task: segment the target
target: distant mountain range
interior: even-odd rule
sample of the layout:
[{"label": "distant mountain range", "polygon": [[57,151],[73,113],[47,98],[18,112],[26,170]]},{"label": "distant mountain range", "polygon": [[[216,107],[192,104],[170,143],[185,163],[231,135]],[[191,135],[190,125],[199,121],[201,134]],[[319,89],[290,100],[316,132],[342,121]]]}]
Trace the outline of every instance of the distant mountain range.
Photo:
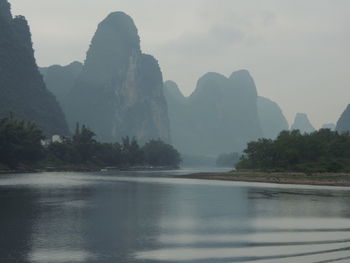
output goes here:
[{"label": "distant mountain range", "polygon": [[247,142],[263,137],[274,138],[283,130],[288,129],[288,124],[278,105],[272,101],[262,97],[258,97],[256,87],[253,79],[247,70],[241,70],[235,72],[228,78],[218,73],[208,73],[199,79],[195,90],[188,98],[184,97],[177,85],[174,81],[168,81],[164,83],[164,90],[168,105],[173,144],[182,152],[194,155],[199,155],[214,156],[224,152],[241,151],[245,148]]},{"label": "distant mountain range", "polygon": [[[151,139],[161,139],[167,142],[171,142],[183,153],[193,156],[203,156],[212,157],[222,153],[241,152],[249,141],[264,137],[274,139],[283,130],[289,130],[288,123],[277,103],[269,99],[259,96],[254,80],[248,70],[240,70],[232,73],[229,77],[213,72],[205,74],[198,80],[196,88],[188,98],[184,96],[174,81],[163,82],[162,73],[157,60],[153,57],[142,53],[138,31],[131,17],[121,12],[111,13],[100,23],[92,40],[84,63],[74,62],[66,66],[55,65],[38,70],[34,57],[29,28],[24,17],[12,17],[9,3],[5,0],[0,0],[0,93],[0,116],[12,116],[35,121],[49,134],[69,134],[66,118],[71,132],[75,129],[76,123],[85,124],[95,132],[100,140],[108,142],[115,142],[126,136],[135,136],[141,143]],[[315,131],[306,114],[298,113],[290,129],[299,129],[302,133]],[[350,130],[350,105],[338,121],[336,129],[341,132]],[[324,127],[336,128],[329,125]]]}]

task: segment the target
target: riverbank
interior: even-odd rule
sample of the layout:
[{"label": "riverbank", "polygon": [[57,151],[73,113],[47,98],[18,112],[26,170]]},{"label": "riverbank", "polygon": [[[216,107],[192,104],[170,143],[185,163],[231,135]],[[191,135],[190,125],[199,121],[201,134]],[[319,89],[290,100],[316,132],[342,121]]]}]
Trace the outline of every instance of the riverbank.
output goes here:
[{"label": "riverbank", "polygon": [[82,166],[62,166],[60,167],[56,167],[34,168],[29,167],[20,169],[10,170],[0,170],[0,174],[9,174],[28,173],[32,173],[53,172],[96,172],[119,171],[158,171],[175,170],[180,168],[176,166],[130,166],[116,167]]},{"label": "riverbank", "polygon": [[311,174],[288,172],[270,172],[272,173],[264,172],[254,172],[236,172],[214,173],[200,173],[176,176],[178,178],[193,179],[216,180],[234,181],[251,182],[267,183],[286,184],[300,184],[309,185],[332,186],[350,186],[350,173],[315,173]]}]

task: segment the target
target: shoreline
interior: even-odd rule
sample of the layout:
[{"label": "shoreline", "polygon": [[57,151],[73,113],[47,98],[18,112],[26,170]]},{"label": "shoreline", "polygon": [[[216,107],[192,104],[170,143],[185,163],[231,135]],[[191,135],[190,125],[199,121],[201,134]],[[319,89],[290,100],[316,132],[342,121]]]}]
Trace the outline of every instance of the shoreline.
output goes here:
[{"label": "shoreline", "polygon": [[29,169],[7,170],[0,170],[0,175],[9,174],[15,174],[34,173],[57,172],[96,172],[119,171],[125,172],[140,171],[159,171],[174,170],[178,169],[178,167],[168,166],[132,166],[128,167],[57,167],[35,168]]},{"label": "shoreline", "polygon": [[235,172],[213,173],[198,173],[183,175],[176,176],[176,178],[189,179],[214,180],[226,181],[247,182],[263,183],[284,184],[306,185],[325,186],[335,186],[350,187],[350,173],[317,173],[309,174],[293,172],[275,172],[271,173],[265,172],[258,172],[254,171],[252,172]]}]

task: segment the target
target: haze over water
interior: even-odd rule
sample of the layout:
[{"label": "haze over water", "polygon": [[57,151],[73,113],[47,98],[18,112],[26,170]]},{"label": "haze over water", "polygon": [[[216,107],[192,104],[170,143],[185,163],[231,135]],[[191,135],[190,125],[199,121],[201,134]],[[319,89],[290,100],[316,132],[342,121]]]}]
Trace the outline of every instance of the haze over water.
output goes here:
[{"label": "haze over water", "polygon": [[171,172],[116,172],[94,173],[52,173],[0,176],[0,204],[2,209],[0,220],[0,262],[60,263],[67,262],[107,263],[122,262],[268,262],[303,262],[307,263],[336,262],[349,262],[350,238],[350,191],[345,188],[259,184],[180,179],[172,178],[170,175],[193,172],[188,170]]}]

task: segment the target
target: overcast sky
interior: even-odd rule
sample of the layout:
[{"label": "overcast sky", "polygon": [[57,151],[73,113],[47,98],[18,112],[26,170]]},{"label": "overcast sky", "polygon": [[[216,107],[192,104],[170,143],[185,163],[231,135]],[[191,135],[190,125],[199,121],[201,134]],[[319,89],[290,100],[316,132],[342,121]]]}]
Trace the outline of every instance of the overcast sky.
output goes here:
[{"label": "overcast sky", "polygon": [[198,78],[207,72],[211,71],[229,75],[234,71],[244,68],[250,71],[255,80],[259,95],[267,97],[277,102],[291,124],[297,112],[305,112],[316,127],[329,122],[336,122],[339,116],[350,102],[350,1],[344,0],[154,0],[9,0],[12,4],[13,15],[25,15],[30,22],[37,62],[41,66],[56,64],[64,65],[76,60],[83,61],[91,39],[99,22],[112,11],[123,11],[132,16],[139,31],[143,52],[154,55],[159,61],[165,80],[170,79],[176,81],[185,95],[189,95],[194,89]]}]

